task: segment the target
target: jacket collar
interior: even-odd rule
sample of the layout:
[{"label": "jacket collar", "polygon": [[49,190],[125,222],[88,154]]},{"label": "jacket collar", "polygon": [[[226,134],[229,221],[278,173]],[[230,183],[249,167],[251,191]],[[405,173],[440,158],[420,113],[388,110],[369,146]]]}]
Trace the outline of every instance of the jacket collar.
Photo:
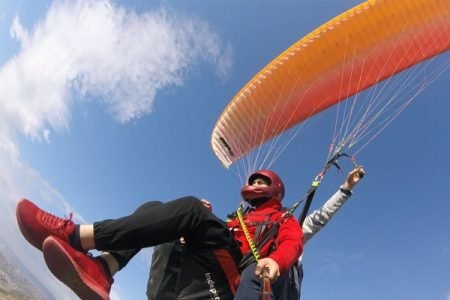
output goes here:
[{"label": "jacket collar", "polygon": [[254,209],[256,211],[263,210],[268,208],[277,209],[281,208],[281,203],[275,198],[271,198],[260,205]]}]

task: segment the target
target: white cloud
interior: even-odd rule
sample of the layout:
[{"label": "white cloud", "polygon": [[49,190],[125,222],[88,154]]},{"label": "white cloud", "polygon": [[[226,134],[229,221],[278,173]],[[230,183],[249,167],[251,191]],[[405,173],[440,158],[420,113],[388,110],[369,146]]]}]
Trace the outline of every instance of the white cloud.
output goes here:
[{"label": "white cloud", "polygon": [[[222,43],[218,35],[204,22],[162,8],[154,12],[138,13],[129,11],[108,1],[81,0],[77,1],[57,1],[53,3],[45,17],[31,30],[26,29],[20,22],[19,16],[15,18],[10,28],[11,37],[21,43],[21,51],[0,69],[0,109],[1,127],[5,129],[0,134],[11,141],[12,132],[19,131],[32,138],[48,140],[49,128],[56,130],[66,130],[70,121],[70,108],[77,96],[101,102],[117,121],[124,122],[140,117],[151,112],[155,96],[159,90],[171,86],[182,85],[191,68],[203,61],[207,62],[215,66],[217,75],[223,78],[228,75],[231,65],[231,48]],[[2,147],[13,153],[17,150],[5,141],[0,140]]]},{"label": "white cloud", "polygon": [[[50,7],[46,15],[31,29],[24,28],[18,16],[11,22],[10,37],[20,43],[20,51],[0,67],[0,189],[2,196],[0,203],[0,237],[36,276],[49,287],[58,299],[68,299],[72,294],[49,273],[40,253],[28,245],[19,232],[15,218],[15,206],[20,197],[39,199],[39,205],[59,215],[73,211],[62,195],[35,170],[21,162],[19,149],[15,139],[16,134],[23,134],[32,139],[49,141],[51,132],[68,130],[71,119],[71,109],[76,101],[100,101],[115,120],[123,123],[150,113],[157,93],[162,89],[183,84],[192,68],[203,62],[210,63],[215,69],[216,75],[222,79],[228,75],[231,67],[231,48],[223,44],[218,35],[204,22],[164,9],[143,13],[129,11],[108,1],[89,0],[55,1]],[[113,299],[120,300],[119,291],[116,286],[110,294]],[[148,263],[148,257],[141,257],[139,264]],[[80,214],[74,214],[77,221],[84,221]]]},{"label": "white cloud", "polygon": [[326,252],[321,256],[320,261],[319,271],[323,273],[331,274],[336,275],[340,275],[347,266],[353,263],[364,260],[365,256],[363,253],[346,253],[330,252]]}]

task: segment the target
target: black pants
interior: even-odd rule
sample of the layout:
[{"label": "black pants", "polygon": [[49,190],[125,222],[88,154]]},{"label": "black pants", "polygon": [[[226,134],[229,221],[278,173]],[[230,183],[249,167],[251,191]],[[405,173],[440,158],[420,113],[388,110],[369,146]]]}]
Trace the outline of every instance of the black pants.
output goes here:
[{"label": "black pants", "polygon": [[238,262],[242,256],[239,247],[227,227],[225,222],[215,216],[196,197],[184,197],[167,203],[156,201],[147,202],[136,210],[133,214],[123,218],[106,220],[94,223],[94,237],[97,250],[108,251],[115,257],[119,264],[119,269],[123,268],[141,248],[149,247],[177,240],[182,237],[185,239],[186,243],[194,247],[209,248],[225,248],[229,250],[234,259]]}]

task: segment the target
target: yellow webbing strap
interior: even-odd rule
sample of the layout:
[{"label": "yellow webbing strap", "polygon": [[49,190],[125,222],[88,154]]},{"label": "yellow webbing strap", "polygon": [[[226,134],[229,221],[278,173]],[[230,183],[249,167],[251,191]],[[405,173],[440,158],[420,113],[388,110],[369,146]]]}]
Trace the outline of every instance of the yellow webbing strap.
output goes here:
[{"label": "yellow webbing strap", "polygon": [[247,241],[254,256],[257,263],[259,260],[260,256],[259,252],[252,239],[249,232],[247,227],[243,219],[242,211],[242,207],[239,207],[237,211],[237,215],[241,226]]},{"label": "yellow webbing strap", "polygon": [[[260,257],[260,254],[251,237],[247,227],[244,221],[242,213],[242,207],[239,207],[237,211],[237,215],[241,226],[247,241],[249,244],[254,257],[255,257],[256,262],[258,262]],[[261,300],[270,300],[271,298],[271,284],[267,274],[268,270],[269,269],[265,268],[263,270],[263,275],[261,279]]]}]

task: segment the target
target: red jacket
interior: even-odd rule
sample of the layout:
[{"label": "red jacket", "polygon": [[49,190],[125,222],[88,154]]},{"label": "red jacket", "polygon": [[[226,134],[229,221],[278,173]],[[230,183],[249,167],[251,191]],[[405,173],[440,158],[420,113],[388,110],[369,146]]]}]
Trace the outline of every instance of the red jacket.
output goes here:
[{"label": "red jacket", "polygon": [[[281,274],[285,273],[297,260],[302,253],[303,245],[303,235],[301,227],[294,217],[287,218],[282,218],[283,211],[279,201],[275,199],[270,199],[255,209],[245,214],[244,215],[244,221],[253,240],[258,226],[258,224],[280,222],[280,227],[274,242],[275,249],[271,252],[273,243],[267,242],[260,250],[261,258],[269,257],[278,263]],[[235,238],[240,244],[240,249],[244,255],[251,251],[250,247],[237,217],[227,221],[227,225],[233,233]]]}]

